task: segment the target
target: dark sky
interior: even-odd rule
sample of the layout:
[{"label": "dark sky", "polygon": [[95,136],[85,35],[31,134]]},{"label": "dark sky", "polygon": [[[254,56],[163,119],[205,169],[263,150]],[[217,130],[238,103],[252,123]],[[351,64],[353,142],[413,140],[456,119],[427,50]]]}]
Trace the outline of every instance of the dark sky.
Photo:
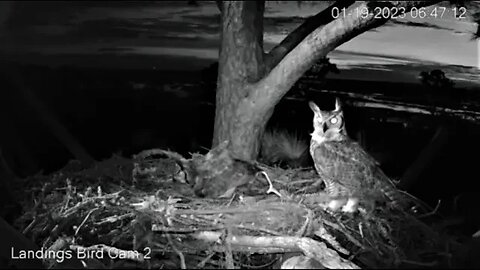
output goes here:
[{"label": "dark sky", "polygon": [[[186,1],[167,2],[95,1],[74,2],[68,1],[34,2],[21,1],[13,3],[0,2],[0,53],[11,59],[23,62],[42,63],[52,65],[66,64],[84,66],[106,66],[120,68],[148,68],[178,70],[197,70],[215,61],[218,56],[219,34],[219,12],[214,2],[200,2],[200,6],[189,6]],[[382,27],[363,34],[344,44],[328,55],[344,72],[337,76],[348,78],[361,78],[375,80],[417,81],[417,75],[422,70],[439,68],[443,70],[460,85],[479,88],[479,42],[470,38],[477,27],[471,20],[454,18],[452,9],[448,7],[441,18],[417,19],[409,17],[391,22]],[[318,12],[327,6],[326,2],[306,2],[298,7],[296,2],[274,1],[267,4],[265,16],[265,46],[267,50],[280,41],[305,18]]]}]

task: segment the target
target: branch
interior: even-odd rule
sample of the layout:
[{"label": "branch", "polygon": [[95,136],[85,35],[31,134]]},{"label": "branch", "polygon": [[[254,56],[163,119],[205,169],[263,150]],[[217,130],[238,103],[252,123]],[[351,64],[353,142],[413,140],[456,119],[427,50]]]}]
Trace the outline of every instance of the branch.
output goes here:
[{"label": "branch", "polygon": [[[318,28],[311,33],[280,61],[278,65],[274,67],[268,75],[254,85],[250,101],[257,103],[260,106],[265,106],[267,110],[272,104],[276,104],[288,91],[301,76],[320,58],[324,57],[335,48],[370,29],[381,25],[389,20],[385,18],[375,18],[372,11],[374,6],[379,4],[400,7],[404,7],[408,12],[413,7],[417,7],[435,4],[437,1],[395,1],[391,2],[365,2],[357,3],[349,8],[346,13],[352,15],[339,18],[329,23],[322,28]],[[356,10],[367,9],[371,12],[366,16],[362,17],[361,12],[355,12]]]},{"label": "branch", "polygon": [[364,2],[353,5],[347,12],[353,15],[334,20],[321,28],[318,28],[312,32],[280,61],[265,78],[259,81],[254,89],[258,89],[252,93],[252,99],[262,104],[259,106],[272,107],[268,104],[276,104],[283,96],[306,71],[314,64],[316,60],[327,55],[330,51],[354,37],[366,31],[371,25],[376,24],[378,20],[374,18],[374,14],[370,13],[366,18],[362,17],[354,10],[368,8],[367,3]]},{"label": "branch", "polygon": [[336,2],[332,5],[320,12],[315,15],[308,18],[299,26],[294,30],[267,54],[265,60],[267,71],[271,70],[274,67],[296,46],[309,34],[314,30],[321,26],[329,23],[335,19],[332,16],[332,9],[336,8],[340,9],[351,5],[356,1],[348,0],[341,0]]},{"label": "branch", "polygon": [[[244,247],[250,247],[252,248],[257,247],[272,248],[276,247],[286,249],[290,249],[292,248],[301,251],[310,258],[314,258],[323,265],[328,268],[339,269],[359,269],[359,267],[352,262],[343,258],[334,250],[329,248],[322,242],[318,242],[310,238],[304,237],[278,236],[256,236],[234,235],[229,239],[233,249],[235,246]],[[191,235],[197,239],[212,243],[218,242],[221,236],[221,232],[203,231]]]}]

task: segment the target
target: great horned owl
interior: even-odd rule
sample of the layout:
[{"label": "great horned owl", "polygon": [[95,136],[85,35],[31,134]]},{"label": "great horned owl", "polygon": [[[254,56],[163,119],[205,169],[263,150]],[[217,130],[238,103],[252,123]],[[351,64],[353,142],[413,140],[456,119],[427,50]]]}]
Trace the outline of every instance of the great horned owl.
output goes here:
[{"label": "great horned owl", "polygon": [[340,102],[337,98],[334,111],[322,111],[314,102],[310,101],[309,106],[313,110],[314,114],[313,122],[314,130],[311,136],[310,153],[313,159],[316,171],[325,184],[327,194],[333,197],[355,197],[361,200],[367,200],[371,202],[379,201],[389,203],[393,206],[397,206],[401,195],[393,183],[383,172],[379,167],[377,162],[366,152],[362,148],[358,143],[349,138],[345,129],[345,123],[343,113]]}]

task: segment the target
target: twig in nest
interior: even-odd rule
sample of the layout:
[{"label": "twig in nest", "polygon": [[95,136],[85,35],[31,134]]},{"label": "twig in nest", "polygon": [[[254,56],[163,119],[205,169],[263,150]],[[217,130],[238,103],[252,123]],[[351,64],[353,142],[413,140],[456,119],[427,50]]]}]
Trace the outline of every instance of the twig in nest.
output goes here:
[{"label": "twig in nest", "polygon": [[434,267],[438,265],[438,263],[437,261],[429,262],[419,262],[407,260],[401,260],[401,264],[402,263],[413,265],[424,267]]},{"label": "twig in nest", "polygon": [[236,198],[235,193],[230,199],[228,203],[227,202],[227,207],[228,207],[233,203],[235,198]]},{"label": "twig in nest", "polygon": [[179,215],[194,215],[198,216],[203,215],[209,215],[224,214],[228,214],[257,213],[259,209],[256,209],[249,207],[248,208],[244,207],[245,208],[225,209],[211,209],[213,210],[207,209],[203,210],[199,209],[189,210],[178,210],[176,213]]},{"label": "twig in nest", "polygon": [[74,192],[74,188],[73,187],[70,179],[68,178],[66,178],[67,187],[66,188],[67,190],[66,195],[66,199],[64,203],[64,205],[61,209],[60,212],[62,212],[66,211],[67,208],[68,210],[68,205],[72,197],[72,192]]},{"label": "twig in nest", "polygon": [[235,269],[234,264],[232,251],[231,240],[231,230],[227,228],[225,231],[224,240],[225,254],[225,258],[226,268],[229,269]]},{"label": "twig in nest", "polygon": [[73,238],[71,237],[60,237],[46,250],[51,251],[57,251],[62,250],[68,246],[69,244],[73,242]]},{"label": "twig in nest", "polygon": [[[48,252],[55,252],[55,253],[66,248],[69,244],[73,242],[73,238],[71,237],[59,237],[51,246],[47,248],[47,253],[48,255],[49,253]],[[47,264],[49,269],[54,266],[54,265],[56,262],[56,260],[54,256],[53,257],[44,259],[45,263]]]},{"label": "twig in nest", "polygon": [[295,235],[299,237],[300,237],[304,236],[312,221],[314,216],[312,211],[311,210],[307,208],[307,214],[305,218],[305,222],[304,223],[297,233]]},{"label": "twig in nest", "polygon": [[[177,248],[172,239],[170,234],[169,233],[165,233],[165,235],[172,249],[178,256],[180,260],[180,265],[181,269],[186,269],[187,267],[186,268],[185,258],[182,252]],[[167,217],[163,216],[162,215],[162,219],[164,223],[164,224],[168,224],[168,220]]]},{"label": "twig in nest", "polygon": [[306,186],[302,188],[295,193],[299,194],[304,193],[309,193],[306,191],[311,190],[318,190],[321,186],[323,184],[323,180],[321,179],[314,181],[314,183],[308,186]]},{"label": "twig in nest", "polygon": [[174,252],[179,256],[181,269],[187,269],[185,261],[185,258],[182,252],[177,248],[173,242],[169,233],[165,233],[166,237]]},{"label": "twig in nest", "polygon": [[[337,223],[334,223],[324,219],[322,222],[332,228],[343,233],[343,234],[350,242],[363,249],[366,248],[366,247],[359,242],[355,237],[351,235],[348,229],[342,225],[342,226]],[[364,238],[363,235],[363,229],[362,232],[362,238]]]},{"label": "twig in nest", "polygon": [[363,224],[364,223],[360,222],[359,221],[358,228],[361,238],[364,238],[363,229]]},{"label": "twig in nest", "polygon": [[[259,247],[267,247],[290,248],[295,248],[295,244],[299,237],[283,236],[275,236],[271,237],[267,236],[261,236],[257,237],[251,236],[232,236],[231,240],[231,244],[236,245],[242,246]],[[212,242],[216,243],[220,240],[221,234],[220,232],[210,231],[202,231],[196,233],[192,235],[194,238],[208,242]]]},{"label": "twig in nest", "polygon": [[173,228],[160,225],[156,224],[152,224],[152,229],[151,227],[152,232],[161,232],[175,234],[181,234],[192,233],[197,231],[197,229],[189,228]]},{"label": "twig in nest", "polygon": [[76,203],[75,205],[68,209],[65,209],[63,213],[63,216],[66,217],[72,214],[78,210],[80,208],[85,205],[87,205],[92,202],[94,202],[98,200],[106,200],[116,198],[118,197],[120,193],[124,191],[125,190],[120,190],[118,191],[113,193],[107,194],[97,197],[86,198],[80,202]]},{"label": "twig in nest", "polygon": [[86,216],[82,222],[77,228],[74,235],[76,236],[81,228],[86,222],[90,216],[94,211],[98,210],[98,208],[93,208],[95,209],[91,209]]},{"label": "twig in nest", "polygon": [[168,157],[166,158],[170,158],[182,161],[182,162],[186,162],[187,161],[183,156],[178,153],[166,150],[158,149],[151,149],[149,150],[145,150],[134,156],[135,159],[145,159],[151,156],[156,155],[162,155]]},{"label": "twig in nest", "polygon": [[[36,214],[39,207],[43,204],[44,200],[51,188],[51,184],[50,183],[46,183],[42,185],[41,192],[39,195],[39,196],[36,200],[34,197],[33,201],[36,202],[31,210],[34,216]],[[34,196],[33,193],[32,196]]]},{"label": "twig in nest", "polygon": [[197,268],[204,268],[206,263],[215,255],[215,252],[210,252],[210,254],[199,263],[197,264]]},{"label": "twig in nest", "polygon": [[342,254],[348,255],[351,253],[350,252],[341,246],[341,245],[336,239],[336,238],[327,231],[324,226],[321,226],[315,233],[315,235],[325,240],[326,241],[334,248],[339,252],[344,253]]},{"label": "twig in nest", "polygon": [[312,179],[302,179],[300,180],[295,180],[290,182],[289,185],[299,185],[309,183],[316,182],[316,180]]},{"label": "twig in nest", "polygon": [[24,235],[27,235],[33,227],[37,224],[38,220],[37,216],[36,218],[35,216],[34,218],[29,224],[22,232]]},{"label": "twig in nest", "polygon": [[268,175],[265,171],[262,171],[258,173],[261,174],[265,177],[269,184],[269,187],[267,191],[265,192],[268,194],[273,193],[277,195],[278,197],[282,197],[282,195],[274,188],[272,183]]},{"label": "twig in nest", "polygon": [[111,216],[104,218],[98,222],[93,223],[98,226],[100,226],[106,223],[112,223],[123,220],[124,219],[130,218],[135,216],[135,214],[131,213],[126,213],[128,214],[120,215],[121,216],[117,215]]},{"label": "twig in nest", "polygon": [[441,200],[439,199],[435,208],[431,211],[422,215],[418,216],[417,218],[421,219],[422,218],[428,217],[436,214],[438,211],[441,204]]},{"label": "twig in nest", "polygon": [[[414,209],[418,207],[421,207],[426,210],[428,209],[432,209],[430,206],[423,201],[411,194],[405,191],[398,189],[399,192],[412,200],[415,204],[415,206],[410,209],[410,210]],[[435,212],[435,210],[430,211],[433,212]],[[440,201],[440,199],[438,203],[439,205]]]},{"label": "twig in nest", "polygon": [[236,225],[235,228],[249,230],[257,232],[262,232],[270,234],[275,236],[279,236],[282,235],[281,233],[276,231],[264,228],[252,226],[250,226],[239,224],[241,225]]}]

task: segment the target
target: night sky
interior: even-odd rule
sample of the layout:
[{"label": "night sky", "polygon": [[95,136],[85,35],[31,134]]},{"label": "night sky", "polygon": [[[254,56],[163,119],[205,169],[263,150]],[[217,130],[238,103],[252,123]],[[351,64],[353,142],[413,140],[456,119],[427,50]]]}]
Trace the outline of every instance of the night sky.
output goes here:
[{"label": "night sky", "polygon": [[[214,2],[200,2],[200,6],[188,6],[187,1],[131,2],[71,2],[67,1],[39,2],[20,1],[15,3],[0,2],[1,15],[0,53],[9,60],[39,64],[126,68],[138,68],[178,70],[198,70],[214,62],[218,57],[219,35],[219,12]],[[440,68],[461,87],[476,88],[480,86],[478,40],[472,40],[472,35],[476,30],[476,24],[468,19],[456,19],[449,7],[442,18],[418,19],[407,18],[394,20],[386,25],[363,34],[344,44],[327,56],[345,72],[331,77],[376,80],[418,82],[417,76],[420,71]],[[265,49],[269,50],[307,17],[317,13],[327,6],[326,2],[306,2],[299,6],[296,2],[275,1],[267,3],[265,15]]]}]

